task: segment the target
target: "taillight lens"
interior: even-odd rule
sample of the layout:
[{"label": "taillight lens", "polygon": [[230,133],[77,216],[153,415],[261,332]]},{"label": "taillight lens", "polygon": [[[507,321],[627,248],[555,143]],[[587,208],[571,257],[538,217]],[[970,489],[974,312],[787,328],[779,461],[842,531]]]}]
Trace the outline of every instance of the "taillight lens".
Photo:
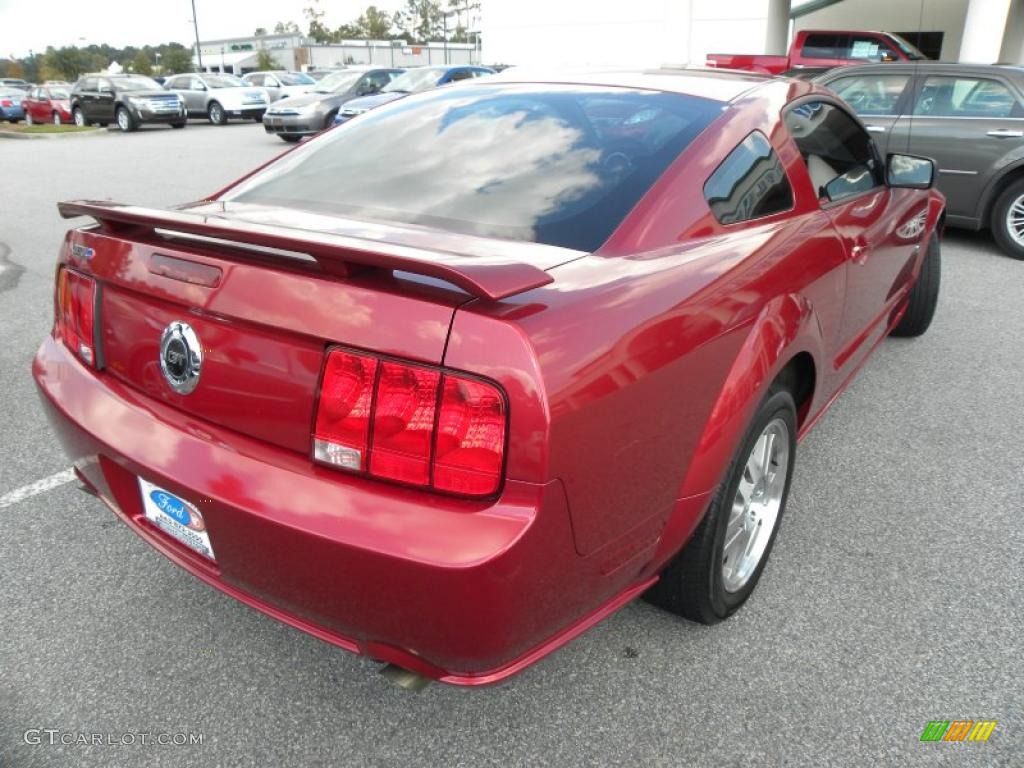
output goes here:
[{"label": "taillight lens", "polygon": [[373,419],[373,440],[370,471],[375,476],[421,485],[429,483],[429,465],[440,372],[431,369],[408,366],[391,362],[383,362],[381,368]]},{"label": "taillight lens", "polygon": [[501,474],[505,436],[505,414],[504,399],[495,387],[483,382],[446,376],[439,415],[434,463],[434,488],[469,495],[486,495],[497,490]]},{"label": "taillight lens", "polygon": [[371,405],[378,363],[375,359],[334,350],[329,356],[322,381],[314,438],[314,456],[318,461],[351,470],[361,471],[367,468],[366,458],[368,450]]},{"label": "taillight lens", "polygon": [[507,415],[503,393],[491,383],[429,367],[382,360],[343,350],[331,350],[325,367],[313,439],[315,461],[328,465],[400,482],[467,496],[491,496],[501,485]]},{"label": "taillight lens", "polygon": [[58,277],[57,304],[57,317],[58,333],[68,347],[90,366],[95,366],[94,329],[94,314],[96,290],[95,282],[92,278],[67,268],[61,268]]},{"label": "taillight lens", "polygon": [[12,100],[8,99],[2,99],[4,100],[0,100],[0,106],[6,107],[10,107],[14,105],[13,104]]}]

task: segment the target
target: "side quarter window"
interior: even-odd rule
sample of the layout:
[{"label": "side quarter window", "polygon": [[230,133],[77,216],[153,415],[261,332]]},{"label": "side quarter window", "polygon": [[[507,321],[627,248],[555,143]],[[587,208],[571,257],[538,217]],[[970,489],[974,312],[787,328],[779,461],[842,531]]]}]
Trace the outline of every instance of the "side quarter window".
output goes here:
[{"label": "side quarter window", "polygon": [[859,195],[884,184],[883,172],[870,137],[853,118],[842,109],[828,102],[815,100],[803,102],[785,110],[784,121],[798,148],[818,197],[833,202]]},{"label": "side quarter window", "polygon": [[791,209],[794,201],[792,188],[782,165],[768,140],[762,133],[755,131],[747,136],[738,146],[734,148],[707,180],[704,186],[704,196],[716,219],[723,224],[732,224],[768,216]]}]

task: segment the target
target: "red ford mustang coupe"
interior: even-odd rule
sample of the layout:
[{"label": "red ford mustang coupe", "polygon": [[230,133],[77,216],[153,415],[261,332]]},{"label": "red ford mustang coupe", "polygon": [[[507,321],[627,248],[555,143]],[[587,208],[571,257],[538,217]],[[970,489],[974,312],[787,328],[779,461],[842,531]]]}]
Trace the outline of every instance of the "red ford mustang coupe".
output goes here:
[{"label": "red ford mustang coupe", "polygon": [[296,148],[208,199],[166,211],[88,200],[60,204],[61,215],[96,220],[68,233],[58,261],[55,326],[34,360],[34,375],[54,426],[81,480],[142,538],[187,571],[253,607],[331,643],[445,682],[471,685],[499,681],[547,655],[639,594],[689,619],[710,623],[729,617],[751,595],[765,565],[784,509],[798,443],[886,335],[921,335],[931,322],[938,294],[944,198],[932,189],[932,161],[903,155],[879,156],[869,134],[838,98],[812,84],[729,72],[654,71],[519,82],[514,73],[414,96],[368,113]]}]

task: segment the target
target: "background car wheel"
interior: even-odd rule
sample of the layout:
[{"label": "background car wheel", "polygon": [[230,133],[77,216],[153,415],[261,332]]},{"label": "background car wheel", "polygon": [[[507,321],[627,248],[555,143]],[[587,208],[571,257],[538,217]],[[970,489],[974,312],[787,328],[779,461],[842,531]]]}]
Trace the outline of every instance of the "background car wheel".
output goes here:
[{"label": "background car wheel", "polygon": [[77,126],[81,127],[85,127],[87,124],[83,113],[79,107],[74,108],[72,113],[73,121]]},{"label": "background car wheel", "polygon": [[53,124],[57,125],[61,125],[63,122],[59,113],[55,111],[52,114],[52,120]]},{"label": "background car wheel", "polygon": [[990,224],[994,237],[1001,248],[1011,257],[1024,260],[1024,178],[1009,185],[997,199],[992,211]]},{"label": "background car wheel", "polygon": [[126,133],[136,130],[137,126],[134,119],[126,108],[122,106],[117,108],[116,115],[116,120],[118,127],[121,131]]},{"label": "background car wheel", "polygon": [[941,263],[940,244],[937,234],[933,234],[929,242],[927,252],[922,265],[920,274],[909,295],[907,310],[899,323],[893,330],[891,335],[901,337],[914,337],[922,335],[931,324],[937,304],[940,284]]},{"label": "background car wheel", "polygon": [[210,123],[216,125],[223,125],[227,123],[227,117],[222,106],[217,102],[215,101],[210,103],[208,110],[208,118]]},{"label": "background car wheel", "polygon": [[330,128],[333,126],[335,118],[339,110],[333,110],[327,114],[324,123],[323,128],[326,129]]},{"label": "background car wheel", "polygon": [[253,121],[257,123],[262,123],[263,117],[263,112],[258,113],[252,116]]},{"label": "background car wheel", "polygon": [[27,125],[34,125],[34,121],[32,117],[31,113],[30,113],[26,111],[25,116],[25,120]]},{"label": "background car wheel", "polygon": [[180,129],[185,128],[187,123],[185,122],[180,122],[178,123],[173,123],[171,124],[172,128],[176,129]]},{"label": "background car wheel", "polygon": [[645,595],[650,602],[693,621],[712,624],[729,617],[743,605],[757,584],[775,540],[788,495],[796,451],[796,407],[791,393],[787,389],[773,388],[762,402],[700,525],[686,546],[665,568],[660,579]]},{"label": "background car wheel", "polygon": [[278,134],[280,138],[284,141],[288,143],[297,143],[301,138],[300,136],[283,134]]}]

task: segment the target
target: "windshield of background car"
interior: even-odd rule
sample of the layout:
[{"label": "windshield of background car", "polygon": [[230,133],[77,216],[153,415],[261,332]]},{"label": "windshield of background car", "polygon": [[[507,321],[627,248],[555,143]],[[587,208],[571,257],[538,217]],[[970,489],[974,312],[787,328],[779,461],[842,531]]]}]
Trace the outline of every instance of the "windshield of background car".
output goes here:
[{"label": "windshield of background car", "polygon": [[357,71],[340,71],[328,75],[319,80],[312,92],[321,93],[332,93],[336,91],[344,91],[349,88],[361,77],[362,73]]},{"label": "windshield of background car", "polygon": [[317,83],[314,79],[306,75],[297,73],[281,73],[277,75],[277,77],[283,85],[289,86],[294,85],[311,85]]},{"label": "windshield of background car", "polygon": [[446,70],[442,68],[423,68],[411,70],[397,77],[387,85],[381,89],[381,92],[392,92],[417,93],[429,90],[435,87],[438,81],[443,75]]},{"label": "windshield of background car", "polygon": [[69,91],[64,88],[49,88],[48,90],[49,98],[56,100],[67,100],[70,98]]},{"label": "windshield of background car", "polygon": [[115,86],[121,90],[128,91],[151,90],[161,90],[161,86],[151,79],[144,77],[128,77],[126,78],[118,78],[113,81]]},{"label": "windshield of background car", "polygon": [[596,251],[684,148],[720,113],[723,103],[679,94],[593,86],[529,86],[512,85],[470,86],[439,90],[373,110],[291,153],[223,195],[222,200],[286,207],[366,219],[428,226],[454,232],[537,242],[586,251]]},{"label": "windshield of background car", "polygon": [[911,43],[898,35],[894,34],[890,34],[891,39],[910,60],[926,60],[927,56]]},{"label": "windshield of background car", "polygon": [[242,79],[232,75],[206,75],[205,80],[209,88],[247,87],[247,84]]}]

